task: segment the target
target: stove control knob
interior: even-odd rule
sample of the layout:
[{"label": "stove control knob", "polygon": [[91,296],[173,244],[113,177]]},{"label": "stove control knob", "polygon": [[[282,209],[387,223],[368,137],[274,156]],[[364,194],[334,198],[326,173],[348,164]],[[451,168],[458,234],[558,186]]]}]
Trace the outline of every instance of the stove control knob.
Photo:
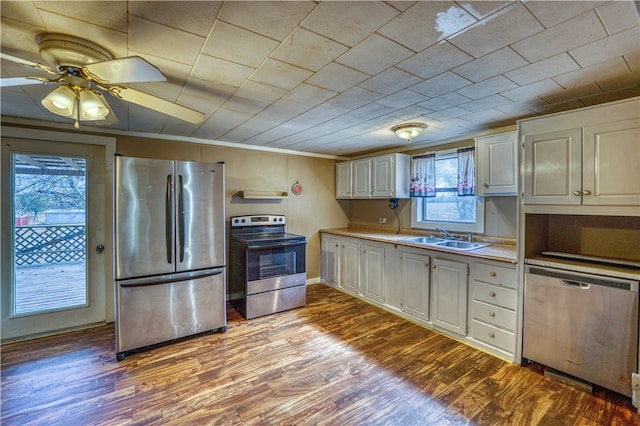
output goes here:
[{"label": "stove control knob", "polygon": [[246,219],[242,218],[244,219],[241,219],[241,222],[244,223],[246,222]]}]

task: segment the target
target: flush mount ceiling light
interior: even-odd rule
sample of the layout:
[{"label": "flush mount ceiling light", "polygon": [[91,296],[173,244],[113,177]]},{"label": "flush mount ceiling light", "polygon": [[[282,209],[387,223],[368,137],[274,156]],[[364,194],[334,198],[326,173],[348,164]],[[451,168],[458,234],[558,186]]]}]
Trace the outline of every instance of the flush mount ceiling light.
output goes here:
[{"label": "flush mount ceiling light", "polygon": [[426,125],[421,123],[408,123],[404,124],[400,124],[391,128],[394,132],[399,138],[407,140],[407,142],[411,142],[412,139],[420,135],[426,127]]}]

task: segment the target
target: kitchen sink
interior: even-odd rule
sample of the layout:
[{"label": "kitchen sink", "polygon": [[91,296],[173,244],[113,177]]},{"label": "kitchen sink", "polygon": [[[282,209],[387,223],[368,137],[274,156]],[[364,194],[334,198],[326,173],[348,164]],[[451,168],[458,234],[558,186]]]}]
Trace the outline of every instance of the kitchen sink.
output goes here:
[{"label": "kitchen sink", "polygon": [[425,237],[414,237],[406,239],[400,241],[418,244],[432,244],[446,241],[445,239],[439,238],[432,236],[429,236]]},{"label": "kitchen sink", "polygon": [[427,245],[431,246],[442,247],[465,251],[473,250],[490,245],[490,243],[471,242],[459,240],[455,240],[439,238],[432,236],[428,236],[426,237],[414,237],[401,240],[401,241],[410,243]]},{"label": "kitchen sink", "polygon": [[451,248],[461,250],[472,250],[491,245],[488,243],[470,242],[466,241],[452,240],[445,240],[431,244],[435,246]]}]

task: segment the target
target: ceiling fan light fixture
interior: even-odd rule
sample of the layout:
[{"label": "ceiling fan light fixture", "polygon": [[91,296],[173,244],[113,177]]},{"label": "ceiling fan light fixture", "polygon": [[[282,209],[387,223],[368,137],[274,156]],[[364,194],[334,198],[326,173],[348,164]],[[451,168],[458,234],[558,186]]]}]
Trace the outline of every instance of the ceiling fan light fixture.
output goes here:
[{"label": "ceiling fan light fixture", "polygon": [[102,120],[108,115],[110,111],[103,96],[99,93],[89,89],[80,90],[79,96],[80,110],[80,118],[87,120]]},{"label": "ceiling fan light fixture", "polygon": [[65,85],[61,85],[47,95],[42,101],[43,106],[52,113],[66,117],[73,117],[75,114],[75,109],[76,105],[75,98],[76,94],[71,88]]},{"label": "ceiling fan light fixture", "polygon": [[392,127],[392,131],[400,138],[408,141],[409,143],[414,138],[420,135],[427,126],[422,123],[406,123],[404,124],[400,124]]}]

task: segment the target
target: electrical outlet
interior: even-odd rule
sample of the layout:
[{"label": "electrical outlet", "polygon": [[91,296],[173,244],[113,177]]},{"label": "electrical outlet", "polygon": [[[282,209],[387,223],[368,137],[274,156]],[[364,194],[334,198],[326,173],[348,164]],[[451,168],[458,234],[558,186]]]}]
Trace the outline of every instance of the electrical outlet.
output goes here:
[{"label": "electrical outlet", "polygon": [[380,217],[379,219],[379,223],[382,224],[386,224],[387,220],[387,218],[385,217]]}]

